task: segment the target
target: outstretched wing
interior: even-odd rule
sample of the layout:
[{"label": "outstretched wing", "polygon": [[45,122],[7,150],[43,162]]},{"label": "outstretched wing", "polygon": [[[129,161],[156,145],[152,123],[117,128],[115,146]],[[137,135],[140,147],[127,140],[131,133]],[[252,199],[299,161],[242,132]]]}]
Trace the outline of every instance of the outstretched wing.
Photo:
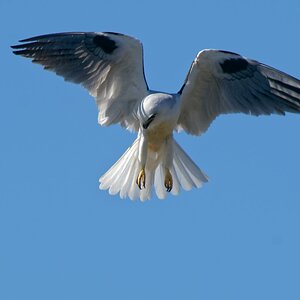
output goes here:
[{"label": "outstretched wing", "polygon": [[273,68],[231,52],[215,50],[202,50],[197,56],[193,62],[183,86],[179,92],[181,96],[182,105],[181,114],[178,123],[178,129],[183,129],[189,133],[197,135],[206,131],[213,120],[220,114],[235,113],[242,113],[254,115],[285,114],[285,112],[300,113],[300,81],[297,79]]},{"label": "outstretched wing", "polygon": [[98,120],[101,125],[109,125],[115,123],[119,123],[127,128],[137,130],[138,124],[135,113],[136,105],[139,102],[148,94],[148,87],[144,76],[142,44],[136,39],[122,34],[105,32],[103,33],[94,33],[81,32],[77,33],[61,33],[45,35],[34,37],[19,41],[23,44],[12,46],[15,54],[30,58],[35,63],[43,65],[46,70],[54,71],[57,74],[62,76],[68,81],[81,84],[95,97],[99,110],[99,116]]}]

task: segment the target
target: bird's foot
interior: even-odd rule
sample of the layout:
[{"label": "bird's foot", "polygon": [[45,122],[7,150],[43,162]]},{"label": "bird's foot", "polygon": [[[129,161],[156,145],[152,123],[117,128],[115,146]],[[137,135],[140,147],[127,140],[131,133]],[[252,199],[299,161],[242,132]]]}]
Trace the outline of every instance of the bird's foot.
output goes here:
[{"label": "bird's foot", "polygon": [[165,175],[165,177],[164,184],[168,193],[169,192],[172,190],[173,185],[173,181],[172,176],[168,168]]},{"label": "bird's foot", "polygon": [[141,191],[142,188],[145,188],[145,184],[146,178],[145,170],[146,169],[142,168],[138,175],[136,181],[136,183]]}]

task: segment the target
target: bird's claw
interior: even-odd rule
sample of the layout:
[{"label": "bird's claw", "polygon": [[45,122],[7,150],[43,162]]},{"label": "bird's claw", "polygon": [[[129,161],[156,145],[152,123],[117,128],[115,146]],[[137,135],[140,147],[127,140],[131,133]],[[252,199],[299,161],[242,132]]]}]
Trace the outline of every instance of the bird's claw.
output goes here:
[{"label": "bird's claw", "polygon": [[142,168],[138,175],[136,180],[136,184],[137,184],[140,190],[143,190],[141,189],[146,187],[145,186],[146,177],[144,168]]},{"label": "bird's claw", "polygon": [[169,170],[167,170],[165,177],[164,184],[168,193],[169,192],[172,190],[173,185],[173,181],[172,176]]}]

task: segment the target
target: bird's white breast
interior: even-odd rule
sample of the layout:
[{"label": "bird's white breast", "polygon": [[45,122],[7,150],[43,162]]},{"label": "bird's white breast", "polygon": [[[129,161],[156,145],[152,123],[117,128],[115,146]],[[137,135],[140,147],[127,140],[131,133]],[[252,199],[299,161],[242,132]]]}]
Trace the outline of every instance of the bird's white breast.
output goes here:
[{"label": "bird's white breast", "polygon": [[152,128],[147,132],[148,138],[148,149],[155,152],[159,151],[162,145],[168,137],[172,134],[174,127],[172,123],[168,122],[164,122],[159,124]]}]

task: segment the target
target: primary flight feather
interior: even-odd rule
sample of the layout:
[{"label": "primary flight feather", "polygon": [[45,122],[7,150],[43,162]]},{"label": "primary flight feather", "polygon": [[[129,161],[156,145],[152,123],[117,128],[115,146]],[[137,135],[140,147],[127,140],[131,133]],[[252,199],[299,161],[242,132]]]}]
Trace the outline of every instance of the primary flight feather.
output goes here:
[{"label": "primary flight feather", "polygon": [[185,191],[195,187],[199,188],[208,180],[206,176],[176,142],[173,137],[173,130],[183,130],[194,135],[199,135],[205,132],[216,117],[221,114],[240,113],[255,115],[285,114],[285,112],[300,113],[300,81],[289,75],[270,67],[232,52],[211,49],[200,51],[193,62],[183,85],[177,93],[171,94],[150,90],[145,79],[142,44],[137,39],[120,33],[104,32],[100,33],[88,32],[74,32],[43,35],[23,40],[18,45],[12,46],[15,54],[30,58],[35,63],[43,65],[46,70],[52,71],[69,81],[82,84],[95,99],[99,110],[98,121],[100,125],[109,125],[118,123],[129,130],[138,132],[138,137],[122,156],[99,180],[101,189],[108,189],[110,194],[120,194],[121,198],[128,197],[132,199],[139,198],[143,201],[151,198],[152,189],[154,185],[158,198],[164,199],[168,192],[178,194],[181,186]]}]

